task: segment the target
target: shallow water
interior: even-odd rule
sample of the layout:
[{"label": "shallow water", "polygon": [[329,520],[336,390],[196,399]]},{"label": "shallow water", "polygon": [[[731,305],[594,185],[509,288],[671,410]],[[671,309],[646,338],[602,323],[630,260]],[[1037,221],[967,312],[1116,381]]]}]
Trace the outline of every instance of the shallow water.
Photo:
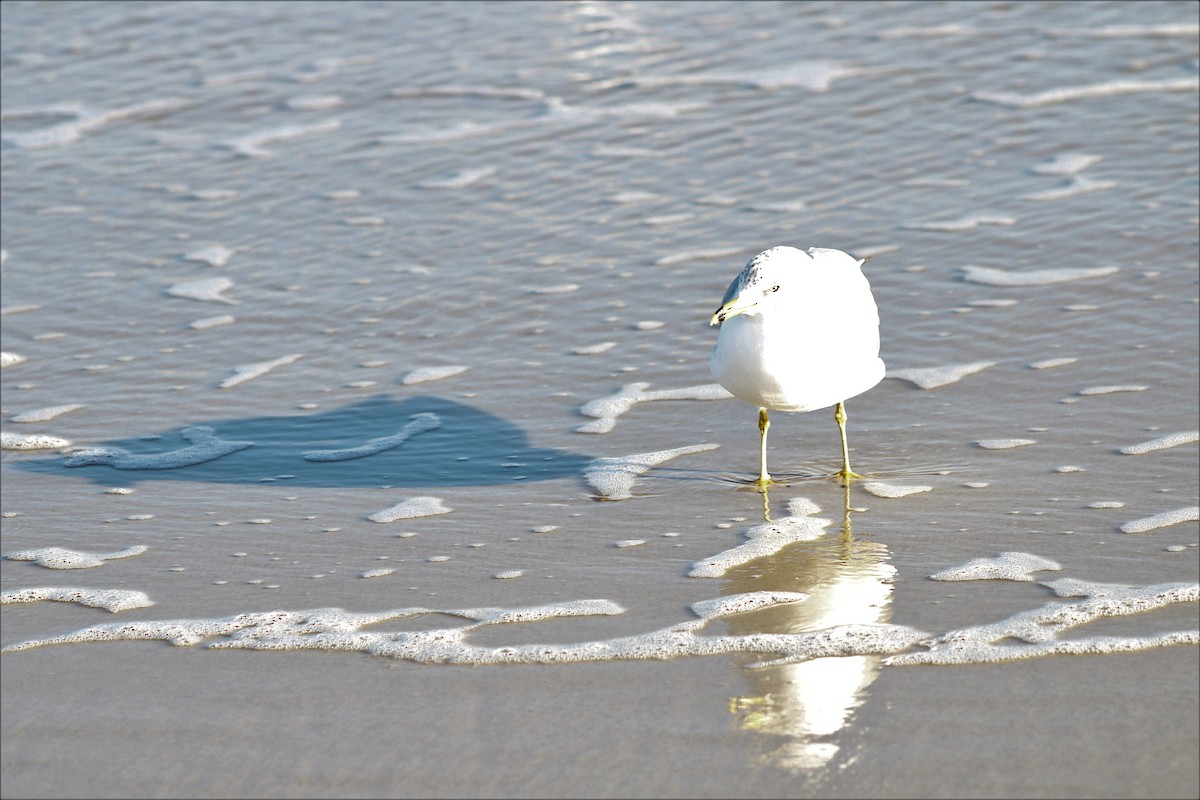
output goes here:
[{"label": "shallow water", "polygon": [[[1197,451],[1197,24],[1192,4],[557,3],[55,4],[3,3],[3,554],[3,788],[4,796],[1196,796],[1198,776]],[[887,380],[847,404],[856,483],[846,509],[833,411],[772,415],[770,464],[780,484],[765,498],[745,485],[758,471],[755,410],[713,388],[709,318],[731,279],[754,253],[777,244],[836,247],[863,258],[880,310]]]}]

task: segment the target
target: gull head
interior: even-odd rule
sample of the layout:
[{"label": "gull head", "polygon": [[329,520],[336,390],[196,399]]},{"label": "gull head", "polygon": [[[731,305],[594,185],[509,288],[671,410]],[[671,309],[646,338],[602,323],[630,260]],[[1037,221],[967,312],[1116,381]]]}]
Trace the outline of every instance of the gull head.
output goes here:
[{"label": "gull head", "polygon": [[710,325],[718,325],[735,316],[759,314],[775,305],[785,301],[789,284],[795,284],[807,274],[810,286],[814,272],[836,271],[859,267],[865,260],[856,259],[839,250],[824,248],[810,248],[806,251],[787,246],[777,246],[764,251],[752,258],[737,277],[731,282],[719,307],[710,319]]}]

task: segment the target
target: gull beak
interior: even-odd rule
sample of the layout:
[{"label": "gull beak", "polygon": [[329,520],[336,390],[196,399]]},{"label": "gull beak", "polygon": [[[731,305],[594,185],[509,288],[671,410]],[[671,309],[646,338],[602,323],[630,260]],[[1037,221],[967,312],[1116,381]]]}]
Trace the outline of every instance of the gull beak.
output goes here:
[{"label": "gull beak", "polygon": [[710,325],[717,325],[724,322],[728,319],[748,311],[757,304],[746,300],[739,296],[733,298],[724,304],[714,313],[710,319]]}]

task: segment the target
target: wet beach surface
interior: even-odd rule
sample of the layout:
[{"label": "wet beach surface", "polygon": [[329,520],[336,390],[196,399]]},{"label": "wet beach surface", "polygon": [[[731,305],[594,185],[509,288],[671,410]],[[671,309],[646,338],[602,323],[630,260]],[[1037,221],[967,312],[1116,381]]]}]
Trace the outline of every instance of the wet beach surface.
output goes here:
[{"label": "wet beach surface", "polygon": [[[3,3],[2,425],[2,790],[5,797],[1178,797],[1200,792],[1197,399],[1197,23],[1193,4],[555,3],[57,4]],[[833,410],[772,415],[769,495],[751,489],[758,466],[756,411],[716,388],[707,363],[717,330],[706,325],[730,280],[753,254],[776,244],[836,247],[863,258],[880,310],[886,380],[847,404],[854,467],[869,476],[846,493],[829,476],[842,465]]]}]

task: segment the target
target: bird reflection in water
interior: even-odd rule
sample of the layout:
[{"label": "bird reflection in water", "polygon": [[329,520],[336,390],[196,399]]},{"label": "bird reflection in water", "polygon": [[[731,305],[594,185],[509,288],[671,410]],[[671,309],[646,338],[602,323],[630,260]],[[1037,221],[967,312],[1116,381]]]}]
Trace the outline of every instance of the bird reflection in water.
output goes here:
[{"label": "bird reflection in water", "polygon": [[[817,540],[797,543],[776,554],[753,561],[727,573],[723,594],[763,591],[803,592],[810,596],[802,602],[783,604],[726,619],[732,634],[808,632],[848,624],[885,624],[890,620],[892,583],[896,570],[888,561],[889,554],[885,544],[853,535],[849,489],[847,485],[844,496],[844,517],[841,532]],[[766,762],[799,773],[828,765],[839,751],[838,733],[850,723],[855,709],[863,703],[881,665],[881,655],[818,658],[804,662],[744,670],[751,684],[745,695],[731,698],[730,708],[742,728],[779,738],[779,744],[763,757]],[[770,522],[769,501],[764,490],[764,517]]]}]

